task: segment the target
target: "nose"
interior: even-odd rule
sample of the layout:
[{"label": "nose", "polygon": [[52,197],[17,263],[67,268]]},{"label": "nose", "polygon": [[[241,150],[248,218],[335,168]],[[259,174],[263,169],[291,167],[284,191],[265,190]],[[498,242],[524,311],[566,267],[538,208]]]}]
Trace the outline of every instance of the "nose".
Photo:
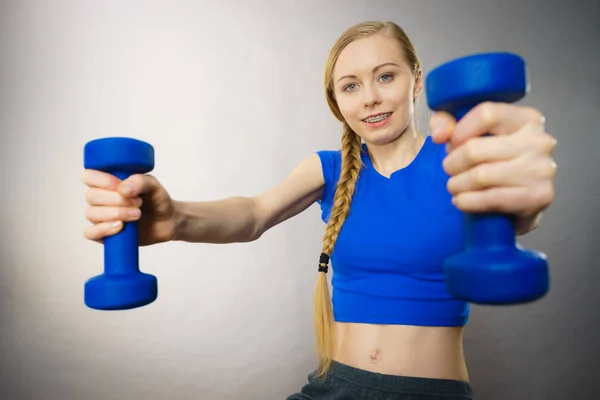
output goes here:
[{"label": "nose", "polygon": [[375,87],[371,85],[365,85],[363,93],[364,101],[364,105],[367,107],[371,107],[380,103],[381,102],[381,98],[379,92],[376,87]]}]

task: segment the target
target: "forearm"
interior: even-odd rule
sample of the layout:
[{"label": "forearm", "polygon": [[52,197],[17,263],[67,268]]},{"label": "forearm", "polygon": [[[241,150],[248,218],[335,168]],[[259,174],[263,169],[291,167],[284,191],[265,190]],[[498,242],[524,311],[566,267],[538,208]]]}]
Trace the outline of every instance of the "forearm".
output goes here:
[{"label": "forearm", "polygon": [[255,209],[255,203],[251,198],[243,197],[233,197],[220,200],[200,202],[191,202],[175,201],[176,226],[175,241],[218,244],[248,242],[255,240],[260,236]]}]

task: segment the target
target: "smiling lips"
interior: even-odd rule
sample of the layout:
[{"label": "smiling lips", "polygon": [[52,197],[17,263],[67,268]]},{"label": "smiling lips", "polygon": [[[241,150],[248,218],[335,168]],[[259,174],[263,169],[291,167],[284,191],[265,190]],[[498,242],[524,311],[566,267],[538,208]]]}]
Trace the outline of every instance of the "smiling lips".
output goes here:
[{"label": "smiling lips", "polygon": [[367,126],[376,128],[385,125],[389,120],[392,114],[392,112],[388,112],[390,113],[381,113],[372,115],[362,120]]}]

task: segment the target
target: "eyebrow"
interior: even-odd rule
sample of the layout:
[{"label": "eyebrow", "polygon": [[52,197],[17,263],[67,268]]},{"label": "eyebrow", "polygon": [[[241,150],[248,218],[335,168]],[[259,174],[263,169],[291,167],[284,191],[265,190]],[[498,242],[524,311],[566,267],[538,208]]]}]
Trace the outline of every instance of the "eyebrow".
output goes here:
[{"label": "eyebrow", "polygon": [[[375,72],[381,68],[385,67],[386,66],[395,66],[399,68],[400,68],[400,66],[394,63],[390,62],[386,62],[386,63],[381,64],[373,68],[372,72],[374,73]],[[338,84],[341,80],[348,78],[356,78],[356,76],[354,75],[346,75],[341,77],[337,80]]]}]

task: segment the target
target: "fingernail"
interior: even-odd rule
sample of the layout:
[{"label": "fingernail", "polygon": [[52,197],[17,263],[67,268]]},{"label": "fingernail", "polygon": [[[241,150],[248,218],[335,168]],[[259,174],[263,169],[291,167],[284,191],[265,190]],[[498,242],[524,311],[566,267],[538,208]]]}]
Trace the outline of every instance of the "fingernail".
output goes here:
[{"label": "fingernail", "polygon": [[112,223],[111,226],[112,227],[114,227],[115,228],[120,226],[121,225],[121,221],[116,221]]},{"label": "fingernail", "polygon": [[134,199],[133,201],[133,205],[136,207],[141,207],[142,203],[142,199],[138,197],[139,198]]},{"label": "fingernail", "polygon": [[141,211],[139,208],[135,208],[128,211],[128,216],[132,218],[137,218],[141,215]]}]

